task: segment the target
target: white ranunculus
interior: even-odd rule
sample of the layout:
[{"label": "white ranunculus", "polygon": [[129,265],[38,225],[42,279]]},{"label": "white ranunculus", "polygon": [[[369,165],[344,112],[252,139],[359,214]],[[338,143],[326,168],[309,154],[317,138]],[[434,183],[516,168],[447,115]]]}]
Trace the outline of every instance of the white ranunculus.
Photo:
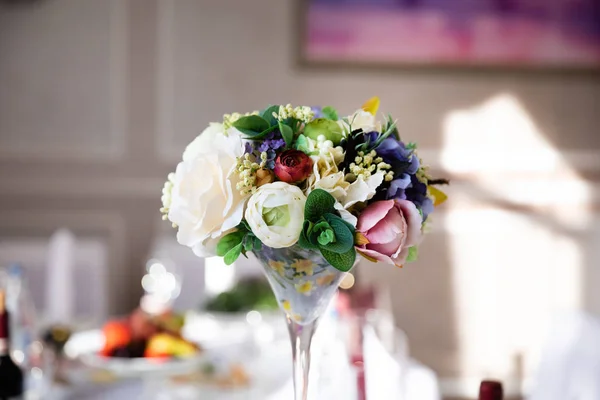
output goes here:
[{"label": "white ranunculus", "polygon": [[301,189],[296,186],[283,182],[274,182],[260,187],[249,199],[245,214],[245,218],[255,236],[267,246],[274,248],[290,247],[298,241],[303,227],[306,198]]},{"label": "white ranunculus", "polygon": [[238,225],[242,219],[245,201],[248,197],[241,196],[236,187],[239,178],[235,170],[237,161],[244,151],[241,136],[236,129],[225,131],[222,124],[211,124],[204,132],[189,145],[184,154],[183,159],[177,167],[173,180],[168,219],[178,226],[177,242],[191,248],[196,255],[203,257],[216,255],[216,244],[222,235]]}]

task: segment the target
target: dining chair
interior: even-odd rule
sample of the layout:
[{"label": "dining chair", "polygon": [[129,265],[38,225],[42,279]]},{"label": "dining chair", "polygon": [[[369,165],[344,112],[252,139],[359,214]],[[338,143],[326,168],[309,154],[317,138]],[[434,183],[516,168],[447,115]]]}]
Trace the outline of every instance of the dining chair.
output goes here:
[{"label": "dining chair", "polygon": [[[74,321],[96,322],[105,320],[107,316],[108,302],[107,284],[109,263],[107,243],[101,238],[91,237],[74,237],[73,246],[68,246],[70,255],[61,254],[60,249],[53,251],[50,237],[13,237],[0,237],[0,267],[7,267],[15,262],[22,266],[31,296],[36,309],[40,324],[72,321],[56,321],[57,318],[65,318],[69,315],[58,316],[52,314],[51,305],[65,300],[64,291],[72,293],[70,306],[63,308],[63,312],[71,313]],[[50,268],[61,260],[72,259],[71,278],[66,289],[65,282],[57,283],[57,279],[52,279]],[[51,301],[49,306],[49,300],[53,297],[57,298],[55,302]]]}]

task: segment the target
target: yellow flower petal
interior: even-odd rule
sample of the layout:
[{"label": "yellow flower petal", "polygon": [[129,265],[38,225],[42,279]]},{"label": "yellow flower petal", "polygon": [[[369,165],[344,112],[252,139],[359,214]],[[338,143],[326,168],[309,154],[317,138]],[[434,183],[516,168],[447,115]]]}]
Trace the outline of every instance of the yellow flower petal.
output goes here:
[{"label": "yellow flower petal", "polygon": [[434,206],[436,207],[445,202],[448,198],[446,194],[440,190],[433,186],[428,186],[428,191],[430,196],[433,197],[434,201]]},{"label": "yellow flower petal", "polygon": [[376,115],[377,112],[379,107],[380,101],[379,97],[376,96],[371,98],[364,103],[362,107],[363,110],[368,112],[372,114],[372,115]]},{"label": "yellow flower petal", "polygon": [[279,261],[269,260],[269,266],[281,276],[284,276],[285,270],[284,271],[285,265],[285,263],[281,261]]},{"label": "yellow flower petal", "polygon": [[318,277],[316,280],[317,285],[322,286],[329,285],[334,281],[335,277],[335,275],[330,273],[326,275]]},{"label": "yellow flower petal", "polygon": [[291,310],[291,305],[289,301],[288,300],[284,300],[282,303],[282,306],[285,311],[290,312]]},{"label": "yellow flower petal", "polygon": [[301,282],[295,285],[296,290],[297,292],[305,295],[308,296],[310,295],[313,289],[313,285],[311,281],[306,281],[302,282],[301,280]]},{"label": "yellow flower petal", "polygon": [[364,253],[357,249],[356,251],[362,256],[369,261],[376,263],[378,262],[378,260]]},{"label": "yellow flower petal", "polygon": [[357,231],[355,233],[355,244],[358,246],[365,245],[369,243],[371,243],[370,242],[365,235]]},{"label": "yellow flower petal", "polygon": [[291,267],[295,269],[297,273],[304,273],[308,276],[314,275],[313,274],[314,264],[312,261],[308,260],[300,260],[296,259],[294,263],[291,264]]}]

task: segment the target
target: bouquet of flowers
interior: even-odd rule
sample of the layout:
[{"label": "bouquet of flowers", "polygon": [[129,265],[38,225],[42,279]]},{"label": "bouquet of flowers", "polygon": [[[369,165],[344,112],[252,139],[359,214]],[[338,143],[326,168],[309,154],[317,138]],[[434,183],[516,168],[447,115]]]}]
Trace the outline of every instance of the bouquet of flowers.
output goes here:
[{"label": "bouquet of flowers", "polygon": [[243,253],[296,246],[321,255],[331,266],[340,271],[350,271],[358,254],[372,261],[379,261],[400,266],[417,258],[417,249],[430,213],[447,198],[435,185],[447,183],[444,179],[433,179],[417,154],[417,144],[402,142],[395,120],[390,116],[376,120],[379,98],[372,98],[350,116],[340,118],[333,107],[299,107],[272,105],[263,110],[245,114],[226,114],[222,122],[212,123],[188,145],[175,172],[170,174],[163,190],[161,213],[178,229],[177,238],[180,243],[190,247],[199,257],[222,256],[226,264],[231,264]]}]

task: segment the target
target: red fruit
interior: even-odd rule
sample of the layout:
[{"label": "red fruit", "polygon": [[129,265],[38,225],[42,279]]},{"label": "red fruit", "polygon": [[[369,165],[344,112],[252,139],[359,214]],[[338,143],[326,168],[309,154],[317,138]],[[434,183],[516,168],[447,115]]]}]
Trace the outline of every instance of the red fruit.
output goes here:
[{"label": "red fruit", "polygon": [[137,340],[146,340],[148,339],[157,332],[157,328],[151,319],[149,315],[139,308],[130,315],[129,320],[129,324],[131,329],[132,337]]},{"label": "red fruit", "polygon": [[125,321],[110,321],[105,324],[103,328],[103,332],[105,337],[105,344],[103,349],[101,353],[106,356],[110,356],[113,350],[119,347],[127,345],[131,339],[131,334],[129,326]]}]

